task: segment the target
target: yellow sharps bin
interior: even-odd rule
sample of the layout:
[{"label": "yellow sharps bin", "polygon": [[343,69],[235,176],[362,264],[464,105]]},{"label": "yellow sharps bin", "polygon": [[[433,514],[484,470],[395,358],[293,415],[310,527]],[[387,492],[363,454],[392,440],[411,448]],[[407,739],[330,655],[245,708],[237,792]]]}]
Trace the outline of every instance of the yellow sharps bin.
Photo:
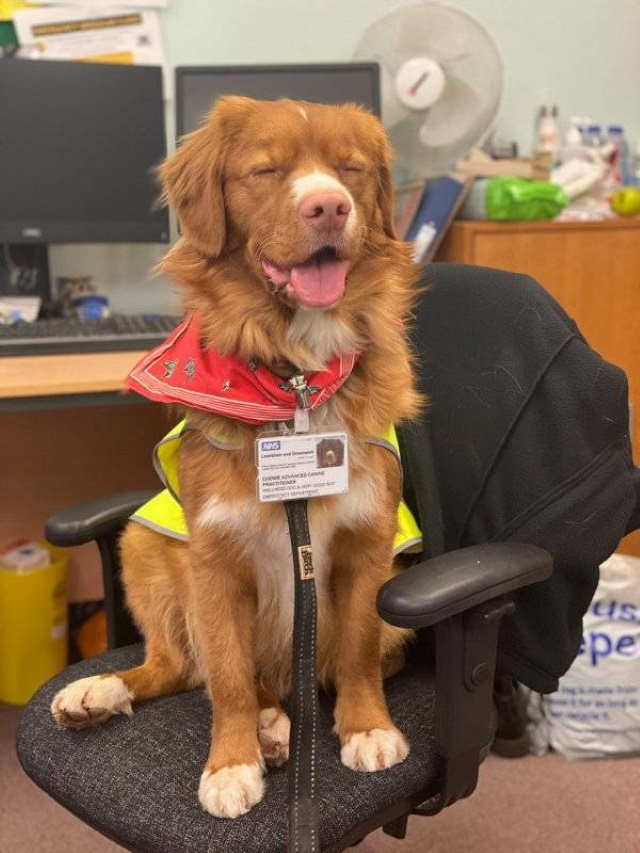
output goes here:
[{"label": "yellow sharps bin", "polygon": [[13,704],[25,704],[42,684],[67,665],[67,552],[47,544],[52,564],[43,568],[17,570],[0,566],[0,701]]}]

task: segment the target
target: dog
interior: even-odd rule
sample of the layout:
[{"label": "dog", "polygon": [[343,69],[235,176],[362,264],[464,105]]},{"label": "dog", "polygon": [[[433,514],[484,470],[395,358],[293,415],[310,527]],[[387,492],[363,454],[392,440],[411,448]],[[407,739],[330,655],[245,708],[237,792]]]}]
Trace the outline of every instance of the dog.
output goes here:
[{"label": "dog", "polygon": [[[210,751],[199,785],[199,801],[214,817],[233,818],[245,813],[263,797],[265,765],[280,765],[288,758],[290,721],[281,704],[290,691],[293,594],[290,539],[282,503],[257,501],[254,442],[265,426],[207,409],[189,382],[197,382],[202,363],[167,357],[186,335],[202,360],[215,350],[224,365],[242,365],[250,383],[261,369],[278,394],[299,373],[323,376],[328,364],[338,361],[344,368],[328,386],[334,394],[310,408],[311,429],[337,427],[348,436],[349,492],[309,500],[309,519],[319,603],[318,676],[320,685],[336,687],[335,726],[344,765],[357,771],[379,771],[404,760],[410,748],[388,714],[382,678],[400,669],[409,632],[386,625],[376,613],[376,591],[398,570],[392,553],[402,478],[396,458],[376,437],[390,425],[416,416],[422,401],[415,387],[407,329],[417,275],[408,246],[394,239],[389,143],[377,118],[356,105],[330,106],[284,100],[266,103],[229,95],[218,100],[202,126],[188,135],[159,169],[165,199],[177,212],[182,235],[161,263],[161,270],[180,285],[187,317],[198,323],[154,357],[159,384],[180,379],[188,427],[180,436],[177,469],[188,542],[168,536],[133,519],[120,542],[127,604],[146,641],[146,658],[141,667],[73,682],[55,696],[51,709],[57,723],[74,729],[97,724],[118,713],[132,714],[132,703],[206,685],[215,709]],[[216,400],[233,391],[234,378],[220,379]]]}]

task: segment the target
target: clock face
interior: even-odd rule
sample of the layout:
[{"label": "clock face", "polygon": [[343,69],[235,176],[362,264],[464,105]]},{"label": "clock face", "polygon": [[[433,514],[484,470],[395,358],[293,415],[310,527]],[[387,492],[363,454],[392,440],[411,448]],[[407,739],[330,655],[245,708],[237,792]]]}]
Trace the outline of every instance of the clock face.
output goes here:
[{"label": "clock face", "polygon": [[423,110],[431,106],[440,98],[445,86],[445,76],[440,65],[427,57],[416,56],[408,60],[400,67],[395,79],[396,92],[401,102],[407,107],[413,110]]}]

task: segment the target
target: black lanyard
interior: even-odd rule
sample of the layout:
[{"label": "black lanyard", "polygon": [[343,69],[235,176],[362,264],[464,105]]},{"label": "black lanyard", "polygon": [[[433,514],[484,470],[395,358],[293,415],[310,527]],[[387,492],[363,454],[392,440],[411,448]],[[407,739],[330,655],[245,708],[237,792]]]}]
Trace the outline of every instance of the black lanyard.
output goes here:
[{"label": "black lanyard", "polygon": [[316,668],[317,603],[306,500],[292,500],[284,502],[288,520],[293,557],[294,585],[295,590],[294,611],[292,684],[293,714],[290,746],[289,781],[290,818],[288,848],[289,853],[320,853],[320,846],[316,789],[317,764],[316,759],[319,707]]}]

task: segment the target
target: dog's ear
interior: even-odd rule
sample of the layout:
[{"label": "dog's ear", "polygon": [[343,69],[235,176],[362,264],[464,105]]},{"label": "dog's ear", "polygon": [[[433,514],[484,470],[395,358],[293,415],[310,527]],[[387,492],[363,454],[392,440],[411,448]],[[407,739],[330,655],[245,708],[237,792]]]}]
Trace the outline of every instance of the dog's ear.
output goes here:
[{"label": "dog's ear", "polygon": [[378,184],[377,201],[382,220],[383,231],[389,237],[396,239],[394,220],[394,195],[392,183],[392,153],[390,144],[382,128],[378,130],[379,136],[377,147],[377,160]]},{"label": "dog's ear", "polygon": [[223,179],[225,157],[232,140],[237,121],[246,108],[253,102],[246,98],[226,97],[218,101],[201,127],[183,137],[175,153],[167,158],[159,167],[158,172],[163,191],[163,200],[175,209],[184,236],[202,253],[215,258],[222,252],[226,237],[226,224]]},{"label": "dog's ear", "polygon": [[222,184],[222,141],[210,122],[203,127],[183,137],[175,153],[166,159],[158,170],[163,190],[163,200],[172,206],[176,212],[183,235],[203,254],[214,257],[220,254],[225,243],[226,233],[225,211]]}]

